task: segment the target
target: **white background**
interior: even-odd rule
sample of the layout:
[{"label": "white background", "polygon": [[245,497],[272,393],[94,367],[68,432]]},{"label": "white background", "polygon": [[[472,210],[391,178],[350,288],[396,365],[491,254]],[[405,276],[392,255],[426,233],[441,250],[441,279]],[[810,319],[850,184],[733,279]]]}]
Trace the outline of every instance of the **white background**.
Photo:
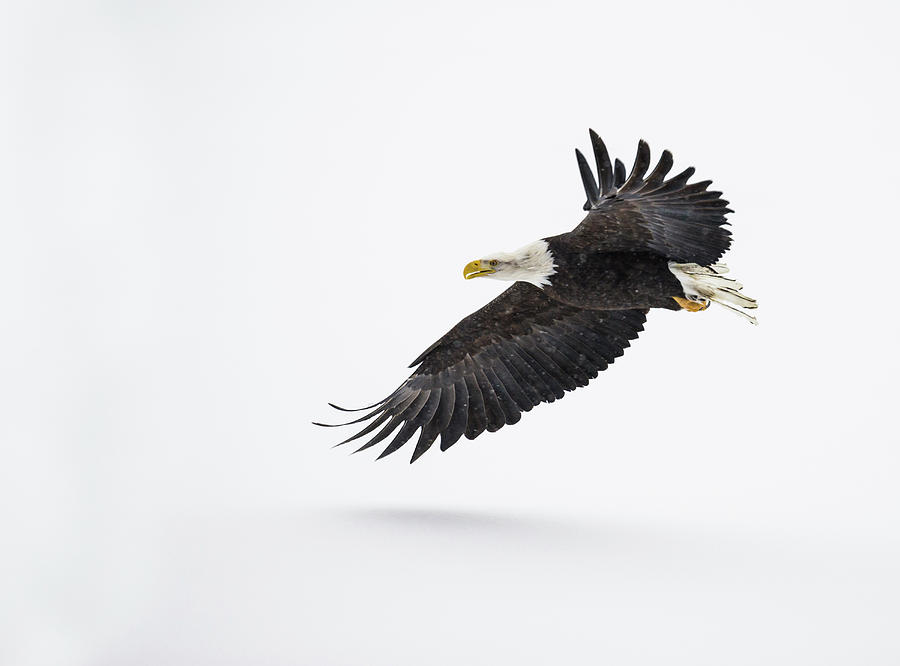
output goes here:
[{"label": "white background", "polygon": [[[900,438],[897,433],[898,58],[896,13],[885,3],[320,3],[116,2],[4,3],[0,25],[0,438],[0,624],[0,664],[305,664],[895,664],[900,662]],[[330,447],[342,433],[315,429],[309,421],[335,418],[325,401],[359,405],[382,397],[407,376],[406,364],[453,324],[499,292],[501,282],[461,280],[461,267],[471,259],[567,230],[579,222],[583,197],[572,148],[587,148],[590,125],[630,167],[638,137],[675,153],[677,169],[693,164],[732,201],[735,246],[726,259],[761,304],[758,329],[720,309],[697,314],[654,311],[639,341],[589,387],[525,415],[520,424],[408,464],[412,444],[385,460]]]}]

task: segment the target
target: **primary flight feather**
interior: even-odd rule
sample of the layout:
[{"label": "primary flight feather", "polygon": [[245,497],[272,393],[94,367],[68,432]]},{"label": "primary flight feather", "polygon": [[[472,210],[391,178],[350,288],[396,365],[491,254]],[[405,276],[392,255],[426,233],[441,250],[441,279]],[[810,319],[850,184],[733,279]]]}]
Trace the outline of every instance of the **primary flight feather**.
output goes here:
[{"label": "primary flight feather", "polygon": [[602,139],[591,129],[590,134],[597,171],[597,180],[582,152],[575,152],[587,199],[584,208],[589,213],[573,231],[539,240],[511,253],[496,253],[466,264],[464,278],[487,277],[515,283],[481,309],[461,321],[411,363],[414,373],[384,400],[363,409],[341,411],[370,411],[360,418],[338,425],[367,424],[341,444],[371,436],[357,451],[368,449],[394,435],[378,458],[398,450],[420,429],[410,462],[417,460],[440,437],[440,448],[445,451],[463,436],[470,439],[518,422],[522,413],[543,402],[552,402],[588,382],[620,356],[642,329],[649,308],[699,311],[716,302],[756,323],[748,311],[757,308],[757,302],[741,293],[742,285],[726,276],[727,266],[717,263],[732,242],[725,214],[732,212],[720,192],[708,190],[711,180],[688,184],[693,167],[666,180],[673,165],[672,154],[665,150],[650,174],[650,147],[640,140],[630,175],[620,160],[611,161]]}]

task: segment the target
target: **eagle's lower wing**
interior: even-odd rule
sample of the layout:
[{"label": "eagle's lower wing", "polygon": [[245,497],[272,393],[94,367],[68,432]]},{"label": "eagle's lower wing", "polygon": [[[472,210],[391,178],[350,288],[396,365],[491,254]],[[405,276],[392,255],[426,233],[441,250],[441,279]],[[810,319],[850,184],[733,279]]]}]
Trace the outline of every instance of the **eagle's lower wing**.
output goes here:
[{"label": "eagle's lower wing", "polygon": [[674,164],[671,152],[664,150],[656,167],[647,175],[651,162],[650,149],[642,139],[639,143],[634,165],[630,174],[626,176],[624,165],[618,159],[612,166],[606,147],[596,133],[590,130],[600,183],[596,181],[582,152],[575,150],[587,198],[584,209],[590,211],[585,218],[568,236],[585,246],[604,251],[652,251],[680,263],[714,264],[731,245],[731,233],[723,225],[729,224],[724,216],[731,211],[719,191],[707,191],[711,181],[687,184],[695,169],[691,167],[669,179],[664,179]]},{"label": "eagle's lower wing", "polygon": [[441,435],[441,450],[446,450],[463,435],[472,440],[485,430],[492,432],[519,421],[521,414],[542,402],[553,402],[566,392],[584,385],[615,360],[643,328],[647,310],[601,311],[584,310],[552,300],[539,288],[519,281],[481,309],[465,318],[411,364],[421,366],[394,392],[363,417],[349,423],[372,422],[341,444],[375,433],[359,450],[366,449],[384,440],[396,429],[400,428],[379,458],[398,450],[421,427],[411,462],[420,457]]}]

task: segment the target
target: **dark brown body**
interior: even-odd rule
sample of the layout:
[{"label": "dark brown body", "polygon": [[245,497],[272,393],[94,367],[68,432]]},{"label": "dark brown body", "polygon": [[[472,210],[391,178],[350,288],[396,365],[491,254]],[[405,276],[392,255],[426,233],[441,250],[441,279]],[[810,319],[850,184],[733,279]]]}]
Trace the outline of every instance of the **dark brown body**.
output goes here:
[{"label": "dark brown body", "polygon": [[582,308],[612,310],[658,308],[678,310],[679,306],[672,297],[684,297],[682,286],[669,269],[667,258],[651,252],[604,252],[570,246],[565,237],[546,238],[554,257],[557,273],[549,277],[551,284],[544,287],[544,292],[553,299]]}]

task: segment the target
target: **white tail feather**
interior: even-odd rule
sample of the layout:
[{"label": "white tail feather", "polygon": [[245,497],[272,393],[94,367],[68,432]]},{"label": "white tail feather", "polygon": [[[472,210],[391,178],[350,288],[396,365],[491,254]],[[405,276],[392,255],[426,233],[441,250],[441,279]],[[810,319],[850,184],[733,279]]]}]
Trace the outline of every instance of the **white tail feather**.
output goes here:
[{"label": "white tail feather", "polygon": [[686,297],[694,301],[705,300],[714,302],[744,317],[754,324],[758,324],[756,318],[746,311],[758,308],[757,301],[741,292],[743,285],[739,282],[724,275],[730,271],[725,264],[715,264],[707,267],[691,263],[682,264],[670,262],[669,269],[680,281]]}]

